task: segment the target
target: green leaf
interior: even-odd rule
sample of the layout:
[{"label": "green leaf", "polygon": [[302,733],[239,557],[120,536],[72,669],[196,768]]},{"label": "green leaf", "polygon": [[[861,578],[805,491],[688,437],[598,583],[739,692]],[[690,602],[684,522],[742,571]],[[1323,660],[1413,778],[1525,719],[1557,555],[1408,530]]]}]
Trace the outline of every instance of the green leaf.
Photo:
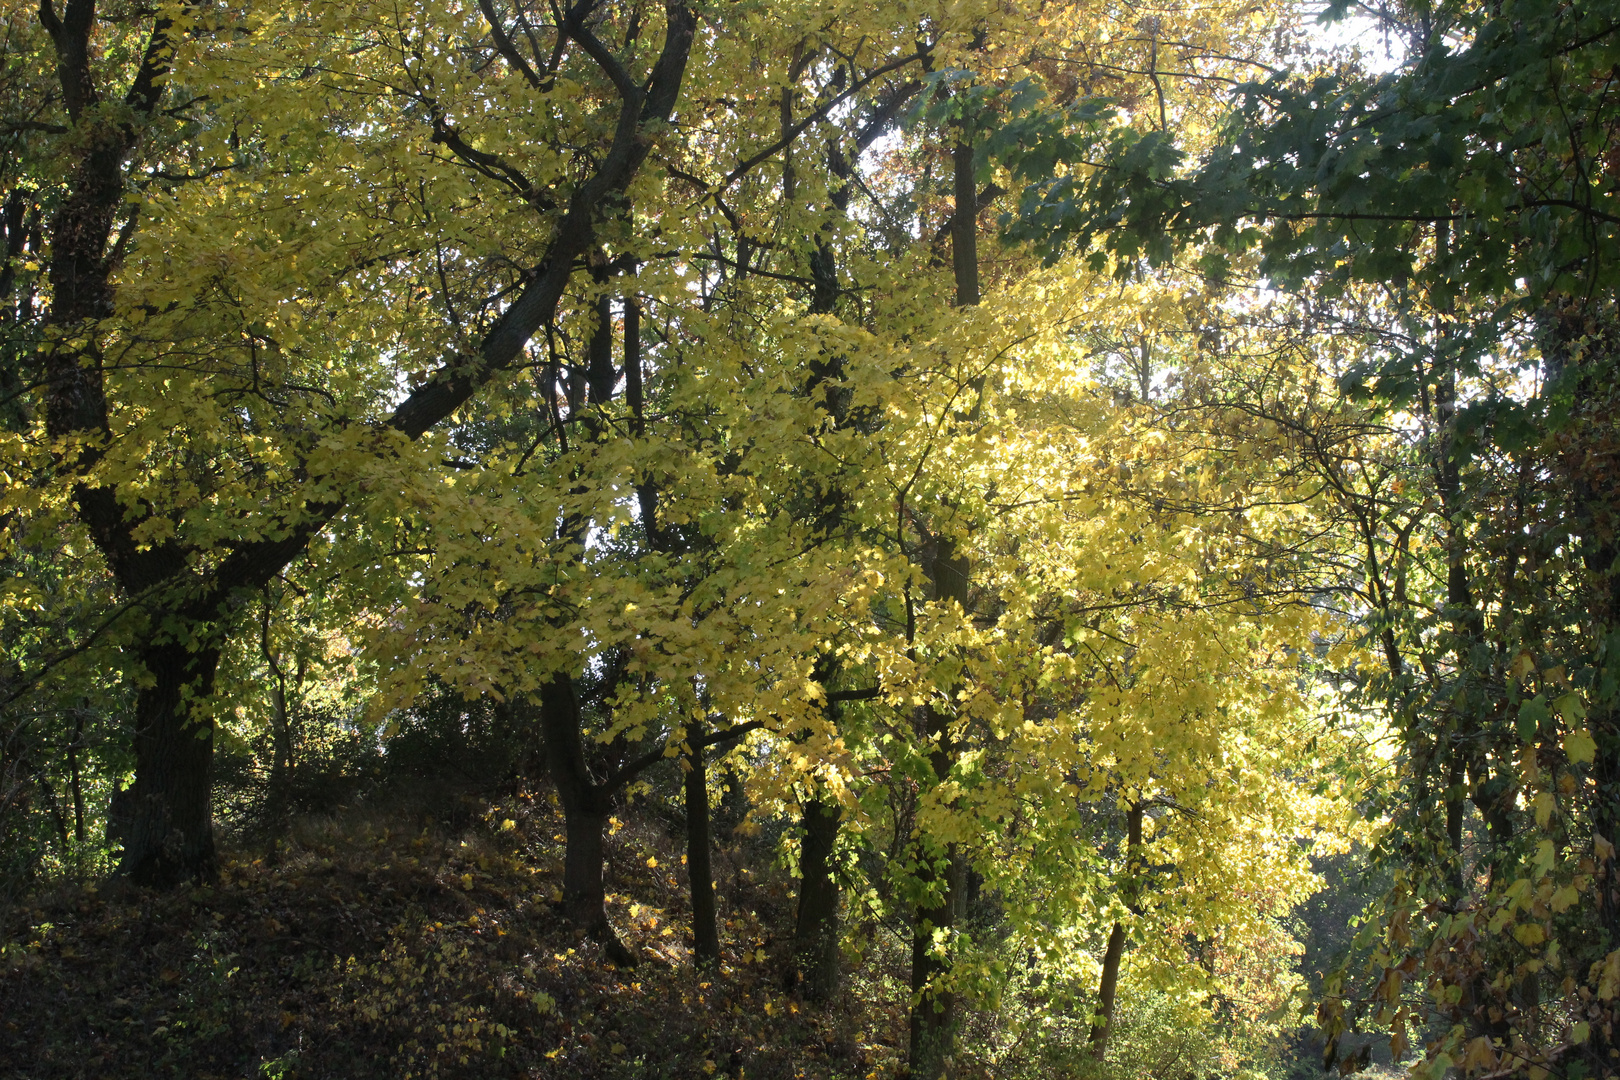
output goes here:
[{"label": "green leaf", "polygon": [[1521,741],[1527,743],[1533,742],[1540,726],[1550,718],[1550,714],[1545,696],[1540,694],[1524,702],[1521,706],[1517,720],[1517,731]]}]

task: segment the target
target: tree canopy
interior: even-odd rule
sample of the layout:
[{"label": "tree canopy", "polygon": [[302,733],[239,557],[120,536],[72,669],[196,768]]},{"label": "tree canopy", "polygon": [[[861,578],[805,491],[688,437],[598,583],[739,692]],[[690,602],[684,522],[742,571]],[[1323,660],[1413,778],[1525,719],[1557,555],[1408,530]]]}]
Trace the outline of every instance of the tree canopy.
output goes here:
[{"label": "tree canopy", "polygon": [[[479,3],[121,4],[7,4],[0,95],[0,562],[0,828],[7,881],[103,874],[156,890],[219,880],[216,818],[242,798],[276,830],[334,776],[409,761],[413,739],[477,740],[481,781],[554,796],[563,861],[555,911],[621,969],[648,959],[611,908],[606,853],[631,806],[664,806],[680,820],[694,967],[724,977],[717,834],[756,838],[795,894],[786,984],[817,1008],[838,999],[858,924],[901,928],[910,1075],[963,1075],[970,1052],[1067,1072],[1135,1067],[1144,1029],[1214,1031],[1212,1069],[1264,1069],[1286,1016],[1315,1003],[1334,1059],[1351,1031],[1377,1029],[1421,1069],[1607,1071],[1616,987],[1614,565],[1614,13],[1605,5],[1534,0],[1488,9],[1416,6],[1382,14],[1411,54],[1389,75],[1308,52],[1298,11],[1224,0],[1141,9],[1031,3]],[[1331,857],[1366,858],[1388,881],[1347,960],[1306,993],[1288,920]],[[997,1017],[993,1035],[970,1031],[975,1004]]]}]

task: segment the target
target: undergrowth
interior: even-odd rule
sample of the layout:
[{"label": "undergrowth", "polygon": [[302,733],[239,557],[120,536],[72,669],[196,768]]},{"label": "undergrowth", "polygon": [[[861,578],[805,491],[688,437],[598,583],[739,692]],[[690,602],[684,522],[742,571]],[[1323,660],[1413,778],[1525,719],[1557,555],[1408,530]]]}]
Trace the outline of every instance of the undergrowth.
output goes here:
[{"label": "undergrowth", "polygon": [[298,818],[274,841],[227,851],[217,884],[165,895],[123,886],[58,885],[0,913],[0,1076],[44,1080],[89,1077],[263,1077],[281,1080],[527,1077],[853,1077],[894,1072],[905,1035],[899,944],[875,943],[843,1002],[831,1010],[814,1009],[785,991],[789,904],[784,881],[759,881],[733,868],[722,913],[723,961],[718,973],[691,969],[682,860],[668,832],[628,810],[609,841],[610,916],[641,964],[625,971],[610,966],[594,943],[575,936],[559,913],[563,822],[549,797],[529,794],[466,806],[460,829],[377,808]]}]

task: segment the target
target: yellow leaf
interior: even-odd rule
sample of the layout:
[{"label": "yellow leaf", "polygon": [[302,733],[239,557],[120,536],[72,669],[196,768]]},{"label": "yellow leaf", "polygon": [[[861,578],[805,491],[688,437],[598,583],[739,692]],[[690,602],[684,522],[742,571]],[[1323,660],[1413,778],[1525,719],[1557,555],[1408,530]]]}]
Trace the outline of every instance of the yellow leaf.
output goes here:
[{"label": "yellow leaf", "polygon": [[1549,792],[1544,791],[1536,794],[1533,803],[1535,820],[1538,828],[1545,828],[1555,806],[1554,796]]},{"label": "yellow leaf", "polygon": [[1470,1041],[1467,1045],[1461,1066],[1466,1071],[1483,1071],[1493,1068],[1497,1063],[1497,1055],[1489,1037],[1481,1035]]},{"label": "yellow leaf", "polygon": [[1595,756],[1595,741],[1589,732],[1583,728],[1568,733],[1563,740],[1565,753],[1569,761],[1573,763],[1591,763]]},{"label": "yellow leaf", "polygon": [[1593,970],[1590,977],[1596,976],[1598,980],[1598,997],[1605,1001],[1612,1000],[1620,989],[1620,949],[1608,954],[1604,960],[1592,965]]},{"label": "yellow leaf", "polygon": [[1523,923],[1514,928],[1513,935],[1520,944],[1528,948],[1534,947],[1542,943],[1545,939],[1545,931],[1539,923]]},{"label": "yellow leaf", "polygon": [[1538,843],[1537,849],[1532,861],[1538,872],[1545,873],[1550,870],[1555,860],[1555,852],[1551,841],[1544,839]]}]

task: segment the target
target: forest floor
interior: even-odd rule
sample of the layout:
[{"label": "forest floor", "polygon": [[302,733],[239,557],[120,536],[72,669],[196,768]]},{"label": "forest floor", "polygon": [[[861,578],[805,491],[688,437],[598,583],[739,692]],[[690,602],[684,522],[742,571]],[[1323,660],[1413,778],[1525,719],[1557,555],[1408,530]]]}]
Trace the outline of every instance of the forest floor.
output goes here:
[{"label": "forest floor", "polygon": [[54,886],[0,912],[0,1078],[264,1077],[272,1080],[541,1077],[833,1078],[892,1075],[903,1051],[905,1032],[902,950],[876,939],[844,1003],[831,1010],[814,1009],[786,989],[791,902],[785,881],[754,881],[740,864],[720,860],[724,956],[718,973],[693,971],[682,858],[667,829],[629,814],[609,840],[610,917],[641,964],[625,971],[611,966],[594,943],[576,936],[558,912],[563,844],[560,814],[545,795],[463,805],[457,827],[373,808],[297,820],[273,843],[224,851],[218,883],[162,894],[121,886]]}]

